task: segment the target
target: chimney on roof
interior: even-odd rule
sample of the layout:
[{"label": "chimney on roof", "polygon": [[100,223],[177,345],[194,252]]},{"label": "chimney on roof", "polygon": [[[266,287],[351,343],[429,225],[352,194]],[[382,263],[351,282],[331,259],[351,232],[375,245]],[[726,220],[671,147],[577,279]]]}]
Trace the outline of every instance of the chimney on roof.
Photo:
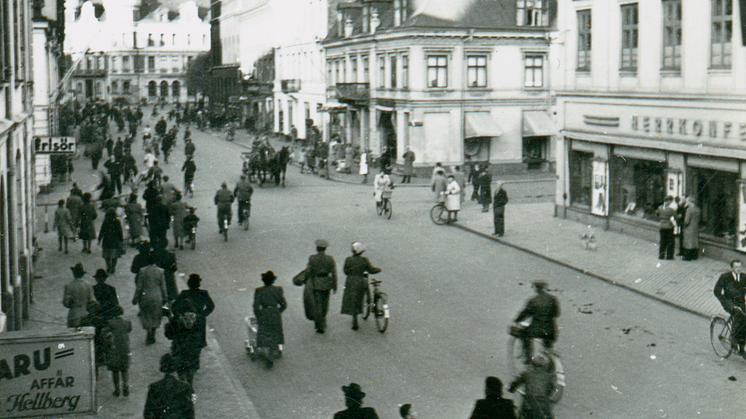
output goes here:
[{"label": "chimney on roof", "polygon": [[393,24],[395,28],[401,25],[401,0],[394,0],[393,5],[394,3],[394,20]]}]

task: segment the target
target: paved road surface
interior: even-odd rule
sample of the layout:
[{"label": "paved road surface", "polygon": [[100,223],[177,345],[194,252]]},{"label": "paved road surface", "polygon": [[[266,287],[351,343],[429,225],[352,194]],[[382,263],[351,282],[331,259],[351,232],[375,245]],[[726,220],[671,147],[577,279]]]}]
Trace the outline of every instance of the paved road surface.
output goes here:
[{"label": "paved road surface", "polygon": [[[179,251],[180,266],[184,272],[200,272],[219,308],[209,319],[224,352],[263,418],[328,418],[345,405],[339,386],[355,380],[368,394],[365,403],[376,408],[381,417],[397,417],[397,403],[413,403],[422,418],[467,418],[476,399],[482,397],[484,376],[495,375],[509,381],[505,358],[508,324],[532,293],[528,283],[537,277],[548,280],[563,309],[557,350],[562,354],[569,382],[565,397],[555,410],[556,417],[643,418],[740,417],[746,404],[735,400],[744,394],[744,361],[739,359],[719,360],[709,347],[708,321],[453,228],[434,226],[427,217],[430,195],[424,188],[398,188],[394,194],[394,217],[388,221],[375,216],[370,187],[332,183],[289,169],[287,188],[256,188],[249,232],[233,227],[227,244],[218,236],[212,197],[223,179],[234,185],[240,168],[239,147],[217,136],[210,138],[195,130],[198,168],[196,202],[201,220],[198,251]],[[380,335],[369,320],[356,333],[350,330],[350,317],[340,315],[341,291],[332,297],[328,333],[318,336],[303,315],[300,289],[291,285],[290,278],[304,267],[315,238],[325,237],[340,268],[353,240],[362,240],[369,247],[366,256],[385,271],[378,275],[390,297],[392,318],[389,330]],[[287,350],[270,372],[259,363],[251,363],[244,354],[244,316],[250,314],[253,288],[261,285],[260,272],[273,269],[284,287],[289,306],[284,315]],[[177,174],[184,150],[180,147],[165,173]]]}]

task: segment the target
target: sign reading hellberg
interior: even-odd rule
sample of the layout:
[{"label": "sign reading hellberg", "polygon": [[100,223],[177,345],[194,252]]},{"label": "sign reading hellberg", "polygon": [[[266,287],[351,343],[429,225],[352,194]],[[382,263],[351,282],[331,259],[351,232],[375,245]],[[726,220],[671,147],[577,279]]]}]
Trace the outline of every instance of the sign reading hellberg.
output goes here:
[{"label": "sign reading hellberg", "polygon": [[93,343],[94,329],[87,327],[78,330],[68,329],[55,333],[42,334],[26,332],[12,332],[0,334],[0,345],[3,349],[0,355],[0,418],[49,417],[70,414],[92,413],[95,409],[95,371],[93,351]]}]

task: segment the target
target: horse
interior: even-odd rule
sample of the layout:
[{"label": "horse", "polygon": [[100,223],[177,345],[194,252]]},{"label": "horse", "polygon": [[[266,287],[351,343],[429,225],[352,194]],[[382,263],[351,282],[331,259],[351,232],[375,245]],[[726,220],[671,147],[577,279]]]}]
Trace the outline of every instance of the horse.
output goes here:
[{"label": "horse", "polygon": [[272,173],[269,164],[273,155],[275,154],[271,147],[261,145],[252,150],[248,160],[248,176],[250,181],[256,179],[261,185],[266,181],[267,175]]},{"label": "horse", "polygon": [[268,163],[269,172],[274,179],[276,185],[280,185],[285,186],[285,177],[288,163],[290,159],[290,152],[288,146],[283,146],[279,152],[273,153]]}]

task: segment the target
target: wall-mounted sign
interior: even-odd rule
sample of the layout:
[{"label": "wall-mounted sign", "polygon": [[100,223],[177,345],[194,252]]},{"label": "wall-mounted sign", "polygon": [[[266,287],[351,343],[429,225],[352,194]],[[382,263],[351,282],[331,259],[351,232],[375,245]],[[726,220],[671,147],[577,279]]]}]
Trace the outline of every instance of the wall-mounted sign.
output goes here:
[{"label": "wall-mounted sign", "polygon": [[595,215],[604,216],[608,216],[608,162],[601,160],[593,160],[592,165],[592,173],[593,177],[592,188],[592,202],[591,213]]},{"label": "wall-mounted sign", "polygon": [[35,137],[34,140],[36,153],[46,154],[49,153],[60,153],[73,154],[76,152],[77,146],[75,137],[68,136],[66,137]]},{"label": "wall-mounted sign", "polygon": [[667,182],[666,195],[674,197],[674,198],[684,196],[683,189],[683,173],[675,171],[669,171],[667,174]]},{"label": "wall-mounted sign", "polygon": [[93,342],[94,328],[87,327],[79,330],[71,329],[64,329],[57,333],[9,332],[0,334],[0,345],[3,349],[0,355],[0,418],[56,417],[64,415],[82,414],[95,412],[95,372]]}]

